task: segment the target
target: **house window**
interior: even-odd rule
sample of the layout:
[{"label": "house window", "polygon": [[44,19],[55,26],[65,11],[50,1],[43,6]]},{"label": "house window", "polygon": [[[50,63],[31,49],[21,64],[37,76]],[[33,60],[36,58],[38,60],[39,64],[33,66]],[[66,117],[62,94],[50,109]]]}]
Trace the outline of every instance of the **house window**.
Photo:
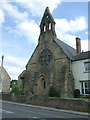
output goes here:
[{"label": "house window", "polygon": [[85,72],[90,72],[90,62],[85,62],[84,64],[85,68]]},{"label": "house window", "polygon": [[87,81],[83,82],[82,80],[81,85],[81,91],[83,95],[90,95],[90,81]]}]

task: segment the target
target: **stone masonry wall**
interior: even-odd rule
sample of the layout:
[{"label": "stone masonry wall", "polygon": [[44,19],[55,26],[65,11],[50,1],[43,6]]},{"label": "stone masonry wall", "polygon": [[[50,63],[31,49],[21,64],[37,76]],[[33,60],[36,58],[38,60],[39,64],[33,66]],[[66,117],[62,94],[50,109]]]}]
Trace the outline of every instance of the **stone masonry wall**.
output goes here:
[{"label": "stone masonry wall", "polygon": [[11,94],[6,94],[8,95],[4,94],[3,94],[1,98],[0,96],[0,100],[2,97],[2,100],[11,101],[13,102],[24,103],[30,104],[43,106],[55,108],[59,109],[63,109],[76,111],[85,112],[90,112],[90,102],[81,100],[75,100],[67,99],[53,98],[46,97],[42,96],[44,97],[40,96],[33,96],[35,97],[28,96],[24,97],[26,96],[18,96]]}]

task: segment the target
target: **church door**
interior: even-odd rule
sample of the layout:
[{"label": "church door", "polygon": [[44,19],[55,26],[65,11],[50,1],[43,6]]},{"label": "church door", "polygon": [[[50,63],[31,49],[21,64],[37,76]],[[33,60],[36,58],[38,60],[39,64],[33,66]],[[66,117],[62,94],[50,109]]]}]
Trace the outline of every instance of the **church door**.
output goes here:
[{"label": "church door", "polygon": [[47,89],[46,81],[44,77],[40,77],[38,81],[37,88],[37,93],[40,95],[46,95],[46,87]]}]

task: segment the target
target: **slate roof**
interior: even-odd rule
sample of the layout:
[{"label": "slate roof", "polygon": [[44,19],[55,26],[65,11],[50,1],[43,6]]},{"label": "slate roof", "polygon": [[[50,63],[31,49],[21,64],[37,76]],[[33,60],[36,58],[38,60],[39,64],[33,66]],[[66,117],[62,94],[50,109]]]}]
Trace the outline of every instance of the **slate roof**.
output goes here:
[{"label": "slate roof", "polygon": [[26,75],[26,70],[25,70],[19,75],[20,77],[20,79],[25,79]]},{"label": "slate roof", "polygon": [[74,60],[77,61],[79,60],[90,59],[90,51],[86,51],[88,52],[83,52],[79,54],[78,53],[75,57],[74,55]]},{"label": "slate roof", "polygon": [[78,54],[77,52],[76,54],[76,50],[72,47],[68,45],[62,41],[58,39],[55,40],[55,41],[63,51],[67,56],[70,60],[78,61],[79,60],[90,59],[90,51],[84,52]]},{"label": "slate roof", "polygon": [[63,51],[67,56],[70,60],[74,60],[74,56],[76,56],[76,54],[77,54],[75,49],[72,47],[68,45],[62,41],[58,39],[55,40],[55,41]]}]

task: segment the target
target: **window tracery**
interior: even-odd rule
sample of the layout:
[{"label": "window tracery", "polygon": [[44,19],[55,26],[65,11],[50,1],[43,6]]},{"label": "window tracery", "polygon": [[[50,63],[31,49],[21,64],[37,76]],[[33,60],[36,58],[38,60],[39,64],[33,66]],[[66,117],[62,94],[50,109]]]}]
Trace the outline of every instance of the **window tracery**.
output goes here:
[{"label": "window tracery", "polygon": [[39,60],[40,64],[45,65],[47,65],[51,62],[52,58],[52,53],[50,49],[44,49],[41,53],[39,57]]}]

